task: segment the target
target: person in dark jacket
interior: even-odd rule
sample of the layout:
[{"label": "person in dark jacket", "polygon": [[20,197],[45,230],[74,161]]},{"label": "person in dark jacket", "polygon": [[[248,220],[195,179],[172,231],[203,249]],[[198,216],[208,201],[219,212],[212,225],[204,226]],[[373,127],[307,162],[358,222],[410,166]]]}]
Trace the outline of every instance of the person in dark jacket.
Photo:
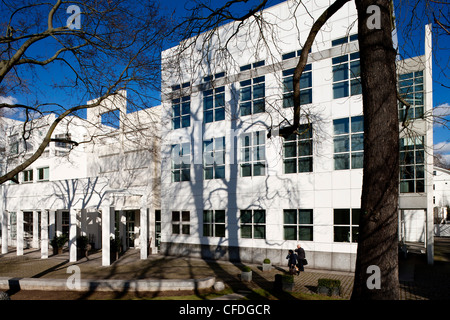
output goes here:
[{"label": "person in dark jacket", "polygon": [[299,270],[298,269],[298,273],[299,275],[300,271],[304,271],[304,269],[303,260],[306,258],[304,249],[303,248],[302,249],[300,244],[298,244],[296,249],[295,250],[297,257],[297,266]]},{"label": "person in dark jacket", "polygon": [[[297,255],[295,254],[293,250],[289,250],[289,254],[287,255],[286,259],[288,259],[288,264],[289,270],[292,274],[293,273],[296,271],[297,258]],[[298,270],[297,273],[298,275]]]}]

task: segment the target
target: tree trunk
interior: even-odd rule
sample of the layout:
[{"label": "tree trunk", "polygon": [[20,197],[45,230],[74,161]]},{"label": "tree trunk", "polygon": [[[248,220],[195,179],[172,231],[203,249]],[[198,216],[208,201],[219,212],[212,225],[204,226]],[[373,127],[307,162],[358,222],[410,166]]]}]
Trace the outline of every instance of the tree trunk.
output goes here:
[{"label": "tree trunk", "polygon": [[[393,47],[391,28],[391,0],[355,0],[358,12],[358,34],[360,51],[361,77],[363,100],[364,126],[364,169],[358,244],[354,285],[351,299],[398,299],[399,295],[398,270],[398,217],[399,157],[399,128],[396,91],[396,53]],[[378,8],[373,10],[372,4]],[[377,17],[380,24],[376,24]]]}]

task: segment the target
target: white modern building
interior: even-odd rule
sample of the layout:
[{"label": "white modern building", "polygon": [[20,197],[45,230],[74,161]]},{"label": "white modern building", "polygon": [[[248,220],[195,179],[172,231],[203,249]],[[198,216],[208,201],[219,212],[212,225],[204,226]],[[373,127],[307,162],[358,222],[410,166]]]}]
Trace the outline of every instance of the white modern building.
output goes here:
[{"label": "white modern building", "polygon": [[[316,37],[301,80],[302,134],[285,139],[277,135],[277,130],[293,117],[292,74],[310,27],[328,5],[330,1],[308,1],[299,7],[295,1],[287,1],[262,11],[262,19],[268,24],[264,27],[252,18],[243,24],[237,22],[224,25],[214,32],[184,41],[162,53],[162,98],[161,193],[161,250],[167,254],[260,263],[267,257],[275,264],[285,265],[287,251],[300,243],[305,250],[311,267],[340,270],[354,270],[356,256],[362,177],[364,119],[359,74],[359,56],[357,36],[357,15],[354,3],[349,2],[329,20]],[[399,106],[400,143],[401,147],[399,241],[422,243],[431,264],[433,255],[432,152],[433,141],[431,124],[422,118],[432,109],[431,36],[427,27],[425,56],[398,62],[399,91],[412,107]],[[405,112],[409,130],[403,130]],[[413,224],[421,229],[408,229]],[[260,29],[265,33],[262,39],[259,34]]]},{"label": "white modern building", "polygon": [[[362,180],[364,118],[359,78],[359,56],[357,36],[357,16],[353,1],[349,2],[331,18],[316,37],[301,80],[302,134],[283,139],[276,132],[293,118],[292,75],[312,23],[329,6],[329,1],[307,1],[302,6],[290,0],[261,12],[268,25],[262,29],[256,20],[224,25],[210,34],[186,40],[162,53],[162,106],[127,114],[124,100],[119,98],[88,110],[86,121],[72,117],[54,133],[75,141],[90,141],[76,146],[52,142],[44,155],[29,168],[18,175],[19,184],[4,184],[1,192],[2,254],[12,245],[21,255],[25,246],[41,248],[43,258],[48,256],[49,241],[56,234],[66,232],[69,236],[70,260],[76,260],[76,240],[79,235],[86,235],[96,248],[102,248],[103,266],[110,263],[110,238],[121,237],[123,247],[139,249],[142,259],[157,251],[167,254],[260,263],[266,258],[279,265],[285,265],[287,251],[300,243],[305,250],[310,267],[349,271],[355,268]],[[425,55],[398,62],[399,91],[412,107],[407,108],[399,104],[400,160],[399,241],[420,243],[427,253],[429,263],[433,258],[433,148],[432,122],[425,119],[432,106],[431,34],[426,27]],[[9,152],[8,165],[26,155],[19,135],[9,134],[5,152]],[[34,126],[33,135],[38,133],[46,123]],[[264,39],[259,36],[259,30],[264,30]]]},{"label": "white modern building", "polygon": [[[15,247],[18,255],[23,254],[24,248],[41,248],[42,259],[49,257],[49,245],[54,236],[67,235],[71,261],[77,261],[77,239],[81,236],[86,236],[93,247],[102,250],[102,265],[111,264],[110,250],[111,238],[120,237],[123,249],[134,248],[139,249],[142,258],[146,258],[151,251],[155,251],[155,223],[151,224],[149,216],[159,205],[159,136],[160,106],[127,114],[125,99],[126,91],[111,97],[98,106],[88,109],[86,120],[71,116],[65,118],[55,129],[52,139],[66,139],[73,142],[52,141],[45,150],[42,156],[17,176],[17,181],[1,185],[1,240],[2,254],[7,253],[10,247]],[[36,151],[56,115],[49,115],[27,123],[27,132],[23,135],[23,123],[18,123],[7,137],[7,171],[13,168]]]}]

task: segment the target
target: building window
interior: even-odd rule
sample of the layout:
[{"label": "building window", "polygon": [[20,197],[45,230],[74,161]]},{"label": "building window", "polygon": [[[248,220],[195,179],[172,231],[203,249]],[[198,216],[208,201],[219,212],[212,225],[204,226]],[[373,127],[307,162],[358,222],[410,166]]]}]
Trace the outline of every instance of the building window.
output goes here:
[{"label": "building window", "polygon": [[284,236],[284,240],[292,240],[313,241],[313,209],[284,209],[283,212]]},{"label": "building window", "polygon": [[260,239],[266,239],[266,214],[265,210],[240,210],[241,223],[240,227],[241,231],[241,238]]},{"label": "building window", "polygon": [[181,144],[172,145],[171,155],[172,159],[172,166],[171,164],[172,172],[172,182],[189,181],[190,179],[190,168],[191,164],[190,149],[190,143],[185,143]]},{"label": "building window", "polygon": [[189,127],[190,125],[190,96],[183,96],[185,97],[174,99],[172,101],[172,129],[176,129],[180,128]]},{"label": "building window", "polygon": [[62,234],[69,236],[70,220],[70,216],[69,211],[62,211],[62,221],[61,219]]},{"label": "building window", "polygon": [[240,115],[243,116],[253,114],[261,113],[265,111],[265,76],[261,76],[256,78],[246,80],[240,82]]},{"label": "building window", "polygon": [[424,136],[420,137],[412,138],[400,138],[400,193],[414,193],[425,192],[425,167]]},{"label": "building window", "polygon": [[358,241],[359,227],[360,209],[334,209],[334,242],[350,242],[357,243]]},{"label": "building window", "polygon": [[221,137],[219,138],[215,138],[203,141],[203,159],[204,179],[225,179],[225,137]]},{"label": "building window", "polygon": [[334,136],[334,166],[335,170],[356,169],[363,168],[363,133],[364,129],[363,118],[361,115],[356,117],[339,119],[333,120]]},{"label": "building window", "polygon": [[332,41],[332,45],[333,47],[336,46],[351,42],[359,40],[358,39],[358,34],[352,34],[354,35],[347,36],[337,39],[336,39]]},{"label": "building window", "polygon": [[209,75],[203,78],[204,83],[205,82],[208,82],[219,79],[225,77],[225,72],[220,72],[218,73],[217,73],[213,75]]},{"label": "building window", "polygon": [[292,134],[285,138],[283,146],[284,166],[284,173],[311,172],[313,171],[313,149],[312,128],[312,124],[304,124],[299,126],[299,134]]},{"label": "building window", "polygon": [[208,123],[216,121],[220,121],[225,119],[225,87],[224,86],[213,89],[207,90],[203,92],[204,121],[206,123]]},{"label": "building window", "polygon": [[[61,148],[67,149],[71,149],[72,145],[71,144],[66,142],[56,141],[55,144],[56,147]],[[71,134],[69,133],[65,134],[56,134],[55,137],[56,139],[60,139],[71,140]]]},{"label": "building window", "polygon": [[257,132],[241,134],[240,139],[240,169],[242,177],[253,176],[261,176],[265,175],[266,158],[265,157],[265,136],[264,131],[259,131]]},{"label": "building window", "polygon": [[240,67],[240,70],[241,72],[244,71],[257,68],[265,65],[265,60],[260,60],[262,61],[253,62],[255,63],[245,65]]},{"label": "building window", "polygon": [[360,80],[360,60],[359,52],[355,52],[355,53],[343,55],[338,57],[332,58],[333,70],[333,98],[335,99],[344,97],[348,97],[350,95],[357,95],[362,93],[361,85]]},{"label": "building window", "polygon": [[[304,69],[304,70],[300,79],[300,105],[312,103],[312,69],[311,64],[307,64]],[[293,77],[295,68],[290,69],[282,71],[283,91],[283,108],[294,107],[294,96]]]},{"label": "building window", "polygon": [[23,212],[23,222],[24,240],[27,241],[31,241],[33,237],[33,212]]},{"label": "building window", "polygon": [[26,182],[33,182],[33,169],[29,169],[31,170],[27,170],[23,171],[23,180],[24,184]]},{"label": "building window", "polygon": [[399,105],[399,121],[410,120],[410,119],[419,118],[423,117],[424,111],[424,94],[423,75],[423,71],[413,72],[399,75],[398,80],[398,87],[399,93],[405,101],[411,105],[408,111],[406,105],[400,102]]},{"label": "building window", "polygon": [[225,237],[225,210],[203,210],[203,237]]},{"label": "building window", "polygon": [[190,212],[188,211],[172,211],[172,233],[175,234],[180,234],[189,235],[190,233]]},{"label": "building window", "polygon": [[[282,55],[282,60],[287,60],[296,57],[300,57],[302,52],[302,49],[294,51],[293,51]],[[308,52],[309,53],[311,53],[311,47]]]},{"label": "building window", "polygon": [[155,245],[158,249],[158,250],[160,249],[161,241],[161,210],[155,210],[155,220],[154,218],[155,224]]},{"label": "building window", "polygon": [[39,168],[37,169],[38,173],[38,181],[48,181],[49,179],[49,167],[45,167],[43,168]]}]

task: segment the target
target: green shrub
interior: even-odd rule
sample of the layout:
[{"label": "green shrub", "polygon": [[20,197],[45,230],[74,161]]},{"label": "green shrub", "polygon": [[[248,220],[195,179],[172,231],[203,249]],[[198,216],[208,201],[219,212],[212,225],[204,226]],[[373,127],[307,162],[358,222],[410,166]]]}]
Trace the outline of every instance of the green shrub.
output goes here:
[{"label": "green shrub", "polygon": [[287,283],[294,283],[294,276],[292,275],[282,275],[282,282]]},{"label": "green shrub", "polygon": [[318,280],[318,287],[334,288],[340,288],[341,284],[341,281],[339,280],[331,279],[321,278],[319,279]]},{"label": "green shrub", "polygon": [[266,264],[270,264],[271,263],[270,259],[267,258],[263,260],[263,263]]},{"label": "green shrub", "polygon": [[250,267],[246,266],[245,265],[242,269],[243,272],[248,272],[252,271]]}]

